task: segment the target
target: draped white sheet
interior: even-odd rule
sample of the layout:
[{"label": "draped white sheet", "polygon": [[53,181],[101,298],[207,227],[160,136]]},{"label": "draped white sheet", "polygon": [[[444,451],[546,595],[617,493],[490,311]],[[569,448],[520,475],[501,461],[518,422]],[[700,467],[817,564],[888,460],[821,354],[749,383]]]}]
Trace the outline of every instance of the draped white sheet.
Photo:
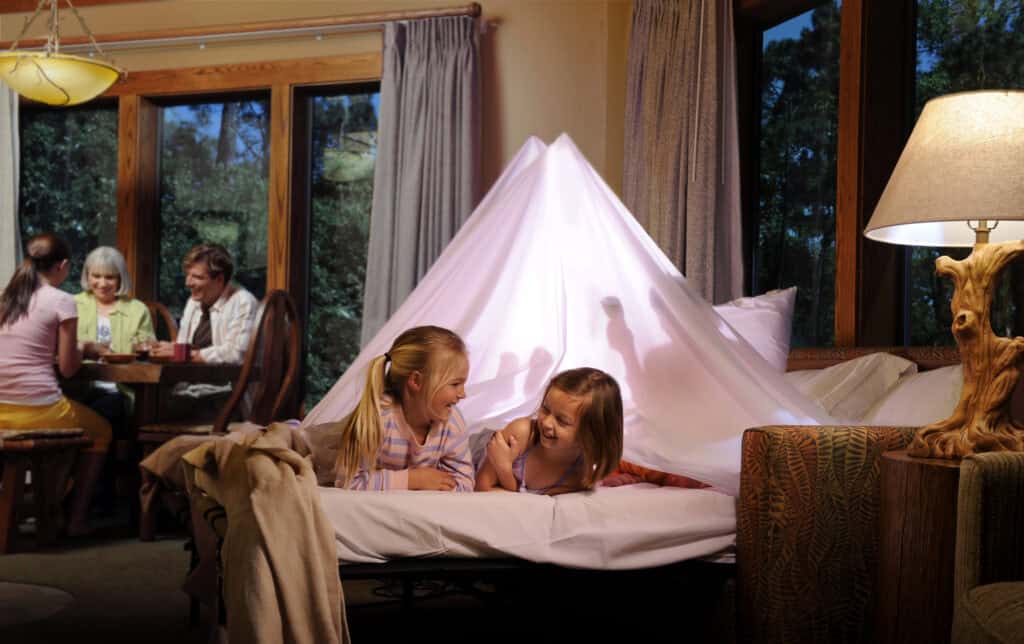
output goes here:
[{"label": "draped white sheet", "polygon": [[697,478],[733,495],[739,490],[740,437],[744,428],[768,424],[821,424],[829,420],[820,408],[790,385],[741,338],[720,332],[727,325],[686,281],[584,158],[569,137],[564,134],[548,147],[531,136],[425,277],[324,398],[303,421],[303,426],[339,420],[351,411],[363,388],[368,360],[385,352],[397,335],[410,326],[433,324],[455,329],[469,345],[471,366],[466,399],[459,405],[472,430],[501,427],[511,419],[533,413],[548,379],[563,370],[580,366],[598,367],[612,374],[622,386],[626,414],[625,457],[640,464]]}]

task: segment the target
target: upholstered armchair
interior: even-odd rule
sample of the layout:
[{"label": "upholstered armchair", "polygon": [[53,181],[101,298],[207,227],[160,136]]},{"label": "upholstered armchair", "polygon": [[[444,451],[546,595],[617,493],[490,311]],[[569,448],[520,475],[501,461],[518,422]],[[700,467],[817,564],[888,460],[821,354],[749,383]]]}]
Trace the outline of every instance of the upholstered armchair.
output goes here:
[{"label": "upholstered armchair", "polygon": [[969,456],[962,461],[959,486],[952,642],[956,644],[986,644],[1024,642],[1024,453],[987,453]]}]

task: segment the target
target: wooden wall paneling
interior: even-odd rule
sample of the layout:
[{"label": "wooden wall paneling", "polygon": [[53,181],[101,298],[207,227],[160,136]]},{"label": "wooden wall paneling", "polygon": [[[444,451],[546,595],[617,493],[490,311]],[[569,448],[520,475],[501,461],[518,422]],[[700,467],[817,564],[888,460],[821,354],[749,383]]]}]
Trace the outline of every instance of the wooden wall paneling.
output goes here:
[{"label": "wooden wall paneling", "polygon": [[117,232],[118,246],[124,255],[135,284],[135,296],[142,299],[156,299],[156,269],[158,221],[158,167],[159,111],[153,103],[137,95],[126,95],[119,98],[118,123]]},{"label": "wooden wall paneling", "polygon": [[115,96],[136,94],[152,96],[191,94],[258,89],[279,85],[297,85],[380,80],[382,65],[382,53],[370,53],[331,57],[249,63],[242,63],[175,69],[129,72],[126,78],[114,84],[104,95]]},{"label": "wooden wall paneling", "polygon": [[292,247],[291,233],[292,203],[292,109],[294,102],[294,89],[286,84],[275,84],[271,89],[269,199],[268,222],[267,289],[283,289],[296,292],[289,287],[293,272],[292,259],[297,249]]},{"label": "wooden wall paneling", "polygon": [[842,5],[841,28],[837,197],[835,334],[837,346],[898,345],[903,343],[902,327],[904,250],[900,247],[872,242],[863,237],[863,233],[910,130],[909,109],[914,77],[914,0],[845,0]]}]

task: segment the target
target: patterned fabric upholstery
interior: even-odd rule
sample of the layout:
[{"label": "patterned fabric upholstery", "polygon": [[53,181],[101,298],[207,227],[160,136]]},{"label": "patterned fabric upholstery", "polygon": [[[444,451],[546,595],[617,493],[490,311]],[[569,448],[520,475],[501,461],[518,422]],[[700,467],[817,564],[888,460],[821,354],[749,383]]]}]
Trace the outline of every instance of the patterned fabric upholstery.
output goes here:
[{"label": "patterned fabric upholstery", "polygon": [[740,641],[801,643],[824,642],[873,642],[875,578],[878,559],[879,463],[882,452],[906,447],[916,428],[815,426],[773,426],[748,429],[743,436],[741,485],[737,519],[737,582]]},{"label": "patterned fabric upholstery", "polygon": [[957,528],[954,619],[952,632],[954,644],[965,644],[1024,642],[1024,548],[1020,545],[1024,534],[1024,453],[980,453],[965,458],[961,466],[957,516]]}]

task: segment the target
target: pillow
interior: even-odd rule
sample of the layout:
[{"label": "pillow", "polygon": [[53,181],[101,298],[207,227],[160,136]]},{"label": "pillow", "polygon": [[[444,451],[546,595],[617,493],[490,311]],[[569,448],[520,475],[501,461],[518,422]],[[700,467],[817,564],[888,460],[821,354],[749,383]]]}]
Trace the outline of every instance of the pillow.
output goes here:
[{"label": "pillow", "polygon": [[895,355],[880,352],[866,355],[840,363],[824,369],[796,371],[785,374],[784,378],[807,396],[818,403],[839,422],[860,422],[864,416],[899,380],[902,375],[917,373],[917,365],[911,361]]},{"label": "pillow", "polygon": [[785,372],[789,353],[792,323],[796,292],[796,286],[781,290],[773,290],[759,296],[741,298],[713,307],[716,312],[721,317],[764,358],[781,373]]},{"label": "pillow", "polygon": [[918,427],[949,418],[959,401],[963,380],[963,372],[960,364],[932,370],[906,375],[872,407],[863,417],[863,423],[871,425],[908,426]]}]

